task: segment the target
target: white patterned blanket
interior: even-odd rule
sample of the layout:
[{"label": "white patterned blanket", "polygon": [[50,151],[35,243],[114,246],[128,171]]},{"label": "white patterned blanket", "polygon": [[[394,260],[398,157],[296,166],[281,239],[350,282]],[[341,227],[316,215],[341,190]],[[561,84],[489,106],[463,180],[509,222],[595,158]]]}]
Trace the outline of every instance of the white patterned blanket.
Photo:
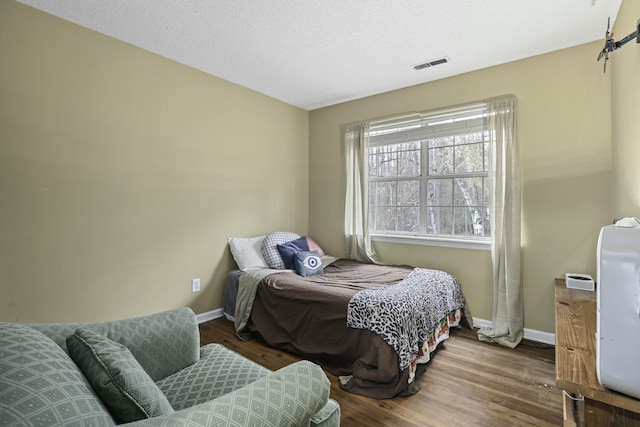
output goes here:
[{"label": "white patterned blanket", "polygon": [[349,301],[347,316],[347,326],[359,329],[367,329],[377,334],[397,352],[401,370],[408,368],[421,346],[426,341],[428,334],[438,327],[439,322],[452,311],[464,308],[465,302],[458,280],[450,274],[442,271],[419,268],[415,268],[405,279],[394,285],[358,291]]}]

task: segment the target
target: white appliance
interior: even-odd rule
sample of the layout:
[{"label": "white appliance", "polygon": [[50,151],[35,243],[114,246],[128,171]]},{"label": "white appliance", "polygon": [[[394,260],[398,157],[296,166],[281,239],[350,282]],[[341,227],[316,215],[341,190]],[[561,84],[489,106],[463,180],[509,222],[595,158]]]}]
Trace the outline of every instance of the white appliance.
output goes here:
[{"label": "white appliance", "polygon": [[603,227],[599,236],[597,250],[597,315],[596,338],[596,366],[598,379],[604,387],[640,399],[640,221],[635,218],[626,218],[613,225]]},{"label": "white appliance", "polygon": [[565,283],[567,288],[583,290],[591,291],[595,291],[595,284],[591,276],[587,274],[579,273],[566,273],[565,278]]}]

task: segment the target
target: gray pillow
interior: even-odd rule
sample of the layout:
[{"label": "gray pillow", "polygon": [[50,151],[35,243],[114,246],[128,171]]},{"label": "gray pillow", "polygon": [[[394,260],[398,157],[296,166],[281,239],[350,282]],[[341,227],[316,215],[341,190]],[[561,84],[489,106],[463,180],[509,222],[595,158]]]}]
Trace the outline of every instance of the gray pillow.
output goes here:
[{"label": "gray pillow", "polygon": [[131,353],[126,347],[92,331],[81,328],[66,339],[67,348],[70,356],[83,373],[112,416],[120,423],[130,422],[175,412],[162,392],[140,365]]},{"label": "gray pillow", "polygon": [[283,232],[279,231],[277,232],[273,232],[267,235],[264,240],[262,246],[262,254],[269,267],[273,269],[285,269],[285,263],[277,248],[277,244],[284,244],[302,237],[294,232]]}]

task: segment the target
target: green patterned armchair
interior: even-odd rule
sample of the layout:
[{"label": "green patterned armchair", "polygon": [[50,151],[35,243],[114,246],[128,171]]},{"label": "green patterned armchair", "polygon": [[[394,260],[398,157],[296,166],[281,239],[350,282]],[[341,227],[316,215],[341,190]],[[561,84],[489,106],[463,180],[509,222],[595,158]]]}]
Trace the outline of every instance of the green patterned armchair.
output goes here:
[{"label": "green patterned armchair", "polygon": [[96,323],[30,324],[0,323],[0,426],[46,426],[50,425],[105,426],[120,424],[148,426],[338,426],[340,422],[340,407],[329,396],[330,384],[321,367],[307,361],[300,361],[273,372],[218,344],[200,345],[198,326],[194,313],[189,309],[183,308],[138,318]]}]

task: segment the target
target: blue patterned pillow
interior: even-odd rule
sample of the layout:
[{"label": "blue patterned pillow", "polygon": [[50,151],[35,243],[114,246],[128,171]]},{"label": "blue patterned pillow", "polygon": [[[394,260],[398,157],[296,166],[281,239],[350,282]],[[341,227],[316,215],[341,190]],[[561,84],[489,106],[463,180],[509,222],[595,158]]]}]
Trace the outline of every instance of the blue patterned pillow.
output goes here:
[{"label": "blue patterned pillow", "polygon": [[295,253],[295,269],[298,274],[304,277],[306,277],[318,274],[324,274],[323,268],[322,261],[317,251],[303,251]]},{"label": "blue patterned pillow", "polygon": [[88,329],[78,328],[75,333],[67,338],[66,343],[69,354],[88,380],[96,393],[115,419],[120,423],[125,423],[167,414],[174,412],[168,400],[126,347]]},{"label": "blue patterned pillow", "polygon": [[277,244],[283,244],[300,238],[301,236],[292,232],[283,232],[279,231],[277,232],[273,232],[267,235],[262,245],[262,253],[265,260],[271,269],[285,269],[285,264],[277,248]]},{"label": "blue patterned pillow", "polygon": [[286,269],[290,269],[291,270],[295,269],[295,256],[297,252],[305,251],[309,251],[309,245],[306,237],[299,237],[301,238],[282,244],[276,245],[277,249],[281,256],[283,260]]}]

